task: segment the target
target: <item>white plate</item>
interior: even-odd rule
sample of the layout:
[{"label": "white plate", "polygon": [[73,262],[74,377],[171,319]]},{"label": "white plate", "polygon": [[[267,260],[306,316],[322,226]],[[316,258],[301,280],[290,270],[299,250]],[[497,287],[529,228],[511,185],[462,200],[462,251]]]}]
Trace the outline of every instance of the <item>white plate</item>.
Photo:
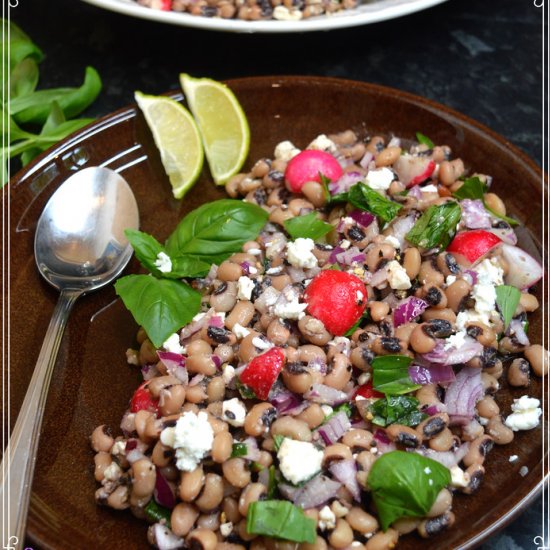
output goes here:
[{"label": "white plate", "polygon": [[403,16],[437,5],[447,0],[363,0],[357,9],[350,10],[344,10],[328,16],[324,15],[297,21],[278,21],[274,20],[254,21],[247,21],[232,19],[211,18],[170,11],[163,11],[140,6],[133,0],[83,0],[88,3],[123,14],[150,20],[178,25],[203,29],[245,33],[261,32],[266,33],[301,32],[342,28],[374,23]]}]

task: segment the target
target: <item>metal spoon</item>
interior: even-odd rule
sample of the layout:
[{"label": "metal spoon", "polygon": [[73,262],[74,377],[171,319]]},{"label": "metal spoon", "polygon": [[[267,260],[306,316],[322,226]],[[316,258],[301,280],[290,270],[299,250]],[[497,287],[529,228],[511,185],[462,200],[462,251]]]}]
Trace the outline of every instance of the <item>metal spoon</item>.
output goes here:
[{"label": "metal spoon", "polygon": [[132,255],[132,249],[124,234],[126,228],[139,228],[139,215],[136,200],[126,181],[114,171],[101,167],[90,167],[82,170],[69,177],[51,197],[38,221],[34,246],[36,263],[41,275],[61,293],[48,327],[32,378],[1,465],[2,480],[0,505],[4,526],[3,547],[23,548],[25,528],[41,425],[50,381],[58,350],[70,311],[77,298],[112,282],[124,269]]}]

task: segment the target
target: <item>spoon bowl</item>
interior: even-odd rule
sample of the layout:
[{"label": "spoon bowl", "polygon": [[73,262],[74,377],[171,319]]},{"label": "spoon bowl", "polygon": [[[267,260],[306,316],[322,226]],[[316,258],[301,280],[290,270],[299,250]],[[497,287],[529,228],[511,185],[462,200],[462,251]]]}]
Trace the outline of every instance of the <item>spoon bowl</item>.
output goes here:
[{"label": "spoon bowl", "polygon": [[2,541],[4,548],[22,548],[40,430],[50,381],[59,347],[69,314],[76,299],[82,295],[111,283],[123,270],[132,256],[133,250],[124,233],[124,229],[139,229],[139,214],[137,204],[131,189],[122,176],[105,167],[90,167],[77,172],[66,180],[51,197],[38,221],[34,244],[35,258],[40,274],[52,285],[60,291],[60,296],[52,316],[32,377],[1,465],[0,507],[4,530]]}]

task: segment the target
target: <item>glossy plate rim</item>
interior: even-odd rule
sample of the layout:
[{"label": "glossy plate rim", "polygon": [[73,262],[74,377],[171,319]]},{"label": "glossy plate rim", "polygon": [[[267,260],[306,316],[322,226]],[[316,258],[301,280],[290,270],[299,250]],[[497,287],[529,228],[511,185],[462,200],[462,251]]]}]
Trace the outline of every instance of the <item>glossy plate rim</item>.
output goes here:
[{"label": "glossy plate rim", "polygon": [[164,11],[141,6],[132,0],[82,0],[86,3],[121,14],[152,21],[205,30],[220,31],[240,33],[282,33],[322,31],[352,27],[380,22],[404,16],[433,7],[448,0],[380,0],[376,2],[362,5],[352,10],[345,10],[329,16],[319,16],[296,21],[246,21],[234,19],[211,18],[170,11]]}]

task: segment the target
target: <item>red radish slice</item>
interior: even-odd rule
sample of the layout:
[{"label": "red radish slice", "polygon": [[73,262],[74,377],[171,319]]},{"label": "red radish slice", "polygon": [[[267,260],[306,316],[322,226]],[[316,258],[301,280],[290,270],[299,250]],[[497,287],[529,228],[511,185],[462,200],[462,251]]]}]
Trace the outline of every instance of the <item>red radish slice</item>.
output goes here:
[{"label": "red radish slice", "polygon": [[321,182],[321,175],[333,182],[339,180],[343,173],[342,168],[336,159],[330,154],[323,151],[315,150],[304,150],[290,160],[285,171],[285,180],[290,190],[296,193],[301,191],[304,184],[309,181]]},{"label": "red radish slice", "polygon": [[446,250],[457,256],[461,256],[471,265],[477,262],[496,246],[502,243],[501,239],[493,233],[481,229],[479,230],[466,231],[456,234]]},{"label": "red radish slice", "polygon": [[434,161],[430,158],[407,155],[401,155],[393,165],[393,169],[397,174],[400,181],[408,188],[412,187],[427,180],[434,172],[436,165]]},{"label": "red radish slice", "polygon": [[508,262],[508,272],[505,277],[506,284],[514,286],[521,289],[526,289],[532,286],[542,278],[544,272],[540,263],[534,258],[526,252],[518,247],[503,243],[502,248],[503,257]]}]

